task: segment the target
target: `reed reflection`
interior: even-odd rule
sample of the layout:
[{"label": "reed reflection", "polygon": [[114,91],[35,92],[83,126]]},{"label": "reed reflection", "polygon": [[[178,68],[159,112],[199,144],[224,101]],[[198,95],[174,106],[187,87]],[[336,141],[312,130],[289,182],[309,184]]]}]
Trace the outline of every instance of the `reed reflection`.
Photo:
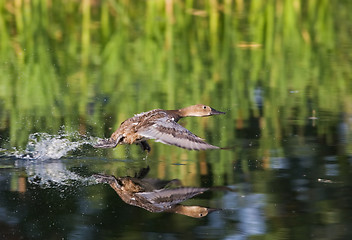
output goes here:
[{"label": "reed reflection", "polygon": [[109,184],[125,203],[145,209],[151,212],[167,212],[180,214],[196,218],[206,217],[211,212],[216,211],[221,209],[209,208],[195,205],[189,206],[181,205],[180,203],[196,196],[210,190],[210,188],[188,187],[183,187],[180,180],[176,179],[170,180],[166,180],[147,178],[146,177],[150,169],[149,166],[147,168],[143,168],[133,177],[128,176],[120,177],[98,174],[93,175],[97,182]]}]

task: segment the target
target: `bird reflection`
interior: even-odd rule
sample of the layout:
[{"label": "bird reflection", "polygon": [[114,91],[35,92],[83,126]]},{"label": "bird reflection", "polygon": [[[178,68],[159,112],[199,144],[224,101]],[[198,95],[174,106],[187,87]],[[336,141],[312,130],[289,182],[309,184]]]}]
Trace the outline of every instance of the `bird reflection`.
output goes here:
[{"label": "bird reflection", "polygon": [[187,206],[178,204],[197,195],[201,194],[210,188],[182,187],[180,180],[176,179],[169,181],[165,180],[145,178],[151,168],[147,167],[147,168],[143,168],[133,177],[125,176],[127,177],[119,177],[97,174],[93,175],[97,182],[109,184],[116,192],[124,202],[131,205],[143,208],[151,212],[168,212],[180,214],[196,218],[200,218],[206,216],[211,212],[220,209],[216,209],[198,206]]}]

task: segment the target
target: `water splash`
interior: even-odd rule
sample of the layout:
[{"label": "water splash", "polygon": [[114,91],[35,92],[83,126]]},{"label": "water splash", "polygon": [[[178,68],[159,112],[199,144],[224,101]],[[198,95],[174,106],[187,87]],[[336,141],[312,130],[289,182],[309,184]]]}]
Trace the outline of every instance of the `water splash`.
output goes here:
[{"label": "water splash", "polygon": [[62,132],[57,135],[53,135],[46,133],[34,133],[29,136],[28,143],[25,150],[15,150],[13,154],[16,158],[34,160],[40,160],[44,161],[50,159],[58,159],[77,149],[83,145],[87,144],[92,145],[92,143],[96,142],[95,138],[81,135],[77,132],[67,133]]},{"label": "water splash", "polygon": [[81,150],[82,145],[91,145],[97,142],[98,138],[94,137],[81,135],[77,132],[70,132],[68,133],[62,130],[57,133],[59,134],[37,133],[29,134],[27,146],[23,149],[14,148],[12,149],[6,149],[0,148],[0,160],[2,160],[2,166],[7,161],[9,168],[20,169],[25,171],[26,173],[27,182],[31,184],[36,185],[42,188],[55,188],[67,190],[66,186],[86,186],[96,184],[95,179],[90,177],[80,175],[77,165],[74,170],[67,166],[73,163],[71,157],[76,158],[77,156],[77,150]]},{"label": "water splash", "polygon": [[85,177],[67,169],[66,164],[59,160],[53,160],[49,162],[22,162],[22,164],[18,162],[16,163],[25,167],[27,176],[28,176],[27,181],[31,184],[37,185],[43,188],[53,188],[65,186],[79,186],[83,185],[87,186],[89,185],[96,184],[95,180],[91,177]]}]

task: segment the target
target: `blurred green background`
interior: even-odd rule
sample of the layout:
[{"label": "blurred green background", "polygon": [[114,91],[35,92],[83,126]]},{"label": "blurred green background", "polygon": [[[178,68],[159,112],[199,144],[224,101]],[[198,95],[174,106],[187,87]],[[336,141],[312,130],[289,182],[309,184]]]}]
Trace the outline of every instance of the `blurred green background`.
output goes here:
[{"label": "blurred green background", "polygon": [[[3,148],[26,147],[30,133],[41,132],[56,134],[62,128],[69,132],[78,131],[89,136],[108,137],[122,121],[134,114],[156,108],[175,109],[202,102],[228,114],[224,116],[185,120],[186,127],[212,144],[224,147],[241,146],[240,139],[249,138],[259,141],[253,159],[265,160],[275,148],[277,155],[282,155],[282,138],[296,134],[306,134],[306,124],[312,125],[316,134],[332,142],[337,123],[342,114],[352,114],[352,61],[351,40],[352,30],[351,1],[306,0],[280,0],[250,1],[241,0],[205,1],[187,0],[183,1],[163,0],[135,1],[91,0],[74,1],[26,0],[0,0],[0,131]],[[152,156],[172,162],[195,157],[199,159],[206,158],[220,172],[226,172],[229,165],[236,161],[236,151],[197,153],[153,143]],[[110,151],[106,155],[120,158],[140,156],[139,147],[129,146]],[[345,148],[352,151],[350,144]]]},{"label": "blurred green background", "polygon": [[[0,0],[0,162],[2,221],[8,220],[10,233],[22,234],[30,239],[66,238],[76,225],[85,233],[101,229],[97,236],[109,235],[104,239],[116,239],[117,234],[125,234],[132,239],[145,239],[147,232],[165,233],[174,232],[183,239],[195,239],[188,233],[198,228],[200,239],[213,235],[216,240],[222,234],[227,237],[245,236],[245,228],[262,231],[249,233],[251,239],[338,239],[348,235],[351,227],[352,84],[352,0],[151,0]],[[45,143],[69,139],[69,144],[82,143],[83,135],[90,137],[108,137],[127,118],[137,113],[157,108],[175,109],[199,103],[206,104],[228,114],[206,118],[191,118],[180,120],[181,124],[213,145],[230,148],[229,150],[201,151],[189,151],[151,141],[152,152],[147,155],[137,146],[119,146],[115,149],[96,150],[89,146],[81,146],[60,159],[29,159],[12,154],[31,145],[50,151]],[[152,214],[123,204],[109,187],[99,185],[89,186],[75,185],[62,189],[35,183],[40,178],[52,183],[59,174],[58,184],[72,181],[72,175],[89,176],[97,172],[125,176],[147,165],[151,167],[150,177],[164,179],[178,178],[187,186],[234,186],[239,194],[228,198],[231,193],[212,193],[211,202],[221,202],[220,207],[229,210],[221,217],[215,213],[202,222],[169,215]],[[18,226],[12,225],[11,214],[19,219]],[[219,227],[218,232],[212,229],[208,222]],[[58,147],[66,147],[65,142],[59,141]],[[94,209],[87,215],[84,209]],[[265,223],[261,230],[258,222]]]}]

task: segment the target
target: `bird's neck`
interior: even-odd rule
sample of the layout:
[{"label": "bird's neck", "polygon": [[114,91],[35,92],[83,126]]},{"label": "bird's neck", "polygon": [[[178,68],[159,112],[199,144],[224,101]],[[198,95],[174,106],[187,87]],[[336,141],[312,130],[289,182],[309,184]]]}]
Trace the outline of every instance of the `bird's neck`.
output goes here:
[{"label": "bird's neck", "polygon": [[184,113],[180,111],[181,109],[179,110],[166,110],[166,112],[170,115],[171,115],[175,122],[177,122],[182,118],[187,116],[188,115],[184,115]]}]

